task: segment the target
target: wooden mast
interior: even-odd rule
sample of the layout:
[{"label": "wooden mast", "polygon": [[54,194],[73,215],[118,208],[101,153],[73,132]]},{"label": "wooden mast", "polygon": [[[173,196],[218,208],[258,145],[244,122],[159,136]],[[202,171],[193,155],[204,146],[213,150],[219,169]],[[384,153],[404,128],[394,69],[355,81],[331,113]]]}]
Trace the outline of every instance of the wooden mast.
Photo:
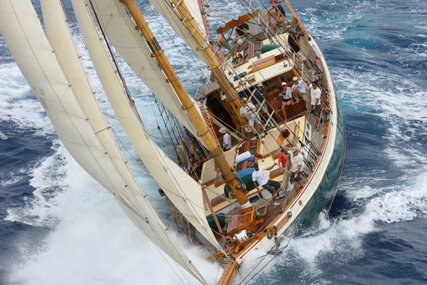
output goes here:
[{"label": "wooden mast", "polygon": [[[206,63],[214,76],[218,81],[218,83],[226,96],[228,102],[233,111],[233,114],[239,114],[240,112],[241,102],[232,85],[228,81],[228,80],[224,74],[220,69],[221,64],[218,60],[210,46],[209,41],[204,38],[203,33],[183,0],[171,0],[172,6],[175,12],[186,28],[198,45],[198,50],[202,53]],[[240,126],[241,127],[247,125],[246,119],[238,115],[232,119],[236,119]]]},{"label": "wooden mast", "polygon": [[[212,134],[205,124],[203,119],[196,108],[199,108],[194,105],[164,53],[154,36],[144,18],[140,12],[138,7],[133,0],[120,0],[124,3],[133,19],[141,34],[144,38],[153,54],[156,58],[160,66],[165,74],[168,81],[172,86],[188,114],[195,125],[201,138],[202,138],[205,143],[207,148],[225,179],[226,184],[230,187],[233,196],[236,198],[240,205],[248,204],[248,199],[243,191],[236,189],[236,186],[240,184],[236,176],[226,160],[221,148],[216,142]],[[230,88],[232,87],[228,84]]]}]

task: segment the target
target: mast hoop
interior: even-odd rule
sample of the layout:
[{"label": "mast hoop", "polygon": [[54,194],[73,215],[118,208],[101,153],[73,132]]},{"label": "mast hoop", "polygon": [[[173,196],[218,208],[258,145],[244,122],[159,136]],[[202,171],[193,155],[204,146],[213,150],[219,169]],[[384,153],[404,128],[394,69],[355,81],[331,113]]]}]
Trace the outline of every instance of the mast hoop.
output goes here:
[{"label": "mast hoop", "polygon": [[191,106],[187,107],[186,108],[183,104],[181,108],[183,110],[187,110],[193,108],[194,106],[194,102],[192,102]]},{"label": "mast hoop", "polygon": [[107,127],[102,129],[94,133],[97,134],[105,130],[111,129],[111,126],[109,126]]},{"label": "mast hoop", "polygon": [[[179,1],[176,5],[172,10],[174,12],[176,12],[177,8],[183,3],[183,1]],[[173,3],[172,4],[173,6]]]},{"label": "mast hoop", "polygon": [[[199,137],[203,137],[204,136],[208,133],[209,133],[208,129],[205,133],[201,134],[198,132],[197,133],[198,138]],[[213,157],[213,158],[217,156],[217,155],[211,157]]]}]

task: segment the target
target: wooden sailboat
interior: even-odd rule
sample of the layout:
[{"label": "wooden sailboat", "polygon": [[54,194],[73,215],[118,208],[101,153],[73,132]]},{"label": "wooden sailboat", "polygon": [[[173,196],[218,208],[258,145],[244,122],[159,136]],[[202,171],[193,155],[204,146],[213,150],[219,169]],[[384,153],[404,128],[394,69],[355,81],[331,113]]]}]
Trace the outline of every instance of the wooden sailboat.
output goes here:
[{"label": "wooden sailboat", "polygon": [[[182,232],[193,233],[191,240],[196,240],[212,252],[211,259],[224,265],[225,269],[217,284],[228,284],[245,277],[238,275],[244,260],[254,252],[262,250],[274,254],[281,251],[280,242],[293,226],[312,223],[323,209],[330,207],[337,188],[345,156],[345,137],[343,123],[328,66],[316,43],[306,31],[288,1],[284,2],[293,16],[292,22],[283,17],[280,24],[272,26],[261,11],[247,3],[248,12],[226,22],[214,29],[218,36],[213,35],[206,16],[208,7],[201,1],[149,0],[192,50],[211,70],[211,76],[199,89],[194,99],[188,94],[155,38],[137,4],[132,0],[71,0],[73,8],[84,42],[106,95],[123,129],[142,161],[173,207],[187,222]],[[0,29],[15,60],[53,124],[62,142],[78,163],[113,195],[126,214],[157,246],[202,283],[208,283],[178,245],[147,199],[120,151],[97,102],[76,48],[59,0],[40,0],[45,32],[31,3],[25,0],[0,0]],[[208,153],[178,166],[148,135],[116,60],[113,48],[187,131],[189,137],[181,137],[182,142],[195,141]],[[283,81],[291,87],[294,77],[317,83],[321,91],[319,119],[310,114],[310,103],[295,97],[290,105],[282,105],[279,96]],[[279,168],[275,163],[281,150],[298,148],[303,155],[303,163],[298,171],[301,175],[297,184],[289,184],[289,168]],[[282,186],[272,194],[251,181],[254,163],[273,167],[265,172],[270,180],[279,182]],[[247,129],[247,120],[239,114],[244,100],[256,104],[262,132],[254,136]],[[249,31],[238,43],[226,40],[242,23],[248,23]],[[233,136],[234,144],[224,153],[220,143],[220,129],[226,129]],[[303,34],[299,42],[303,58],[293,50],[288,41],[291,30]],[[266,88],[266,99],[260,101],[254,94],[257,84]],[[255,275],[255,268],[249,275]]]}]

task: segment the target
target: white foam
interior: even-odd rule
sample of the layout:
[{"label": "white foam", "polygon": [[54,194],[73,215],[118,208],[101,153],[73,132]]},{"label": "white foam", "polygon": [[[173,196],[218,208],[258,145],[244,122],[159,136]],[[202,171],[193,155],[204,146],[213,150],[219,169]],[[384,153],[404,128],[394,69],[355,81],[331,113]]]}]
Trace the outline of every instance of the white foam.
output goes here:
[{"label": "white foam", "polygon": [[44,136],[55,133],[54,132],[53,126],[45,115],[43,109],[40,104],[32,93],[30,88],[22,76],[20,71],[15,63],[9,64],[1,64],[2,71],[0,73],[0,93],[2,97],[0,101],[0,120],[13,122],[16,129],[27,132],[31,130],[35,131],[35,135],[40,136]]},{"label": "white foam", "polygon": [[[423,173],[413,179],[412,183],[400,184],[400,187],[393,186],[378,188],[374,188],[370,186],[364,186],[357,188],[348,184],[342,186],[341,191],[353,206],[346,214],[344,209],[342,214],[334,220],[326,219],[323,214],[319,215],[320,225],[318,229],[301,236],[292,238],[288,246],[278,258],[265,267],[255,281],[271,282],[275,281],[276,276],[283,276],[289,268],[297,267],[300,272],[300,278],[313,280],[322,274],[322,267],[325,262],[323,258],[327,258],[327,263],[341,266],[364,257],[365,251],[363,242],[366,235],[383,229],[377,223],[385,223],[406,222],[427,213],[427,179],[425,175],[426,168]],[[254,256],[252,260],[246,263],[244,267],[248,271],[254,270],[255,266],[264,252],[260,252],[258,256]],[[285,246],[289,240],[285,239],[280,246]],[[273,256],[266,256],[266,261],[270,260]]]},{"label": "white foam", "polygon": [[373,220],[389,223],[398,222],[404,222],[409,221],[422,214],[427,212],[427,180],[424,173],[418,177],[414,177],[414,183],[403,184],[394,191],[387,192],[372,199],[367,203],[365,213],[369,214]]},{"label": "white foam", "polygon": [[[10,274],[10,281],[29,285],[34,284],[138,284],[143,280],[145,284],[180,284],[184,283],[177,276],[181,275],[178,269],[169,258],[160,252],[130,221],[120,209],[111,195],[83,171],[72,159],[61,145],[53,156],[49,157],[33,170],[32,186],[36,188],[34,198],[23,208],[10,211],[8,220],[24,223],[34,226],[51,228],[52,232],[44,239],[38,241],[40,249],[36,250],[25,247],[32,243],[21,240],[21,258],[27,261],[23,264],[14,264]],[[206,277],[214,280],[219,269],[212,266],[200,249],[192,248],[189,252],[194,264],[198,264]],[[190,285],[198,283],[186,273]],[[31,236],[33,243],[36,236]],[[186,244],[185,240],[180,242]]]}]

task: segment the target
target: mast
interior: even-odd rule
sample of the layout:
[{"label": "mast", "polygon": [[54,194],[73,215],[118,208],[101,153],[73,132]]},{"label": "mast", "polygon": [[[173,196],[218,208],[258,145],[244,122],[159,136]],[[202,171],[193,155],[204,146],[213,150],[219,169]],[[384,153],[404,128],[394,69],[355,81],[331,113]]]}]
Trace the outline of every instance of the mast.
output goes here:
[{"label": "mast", "polygon": [[[138,28],[141,33],[166,76],[167,80],[171,84],[188,114],[194,123],[199,133],[199,135],[205,143],[207,148],[225,179],[226,184],[230,187],[233,196],[236,198],[240,205],[249,204],[248,199],[243,191],[239,191],[236,187],[240,184],[236,176],[226,160],[222,150],[205,124],[202,118],[196,108],[197,108],[190,98],[168,60],[148,26],[148,24],[140,12],[138,7],[133,0],[120,0],[124,3]],[[227,82],[229,89],[233,89]],[[238,105],[233,104],[237,108],[241,107]],[[217,67],[217,72],[221,71]],[[238,98],[233,94],[235,98],[233,100]]]},{"label": "mast", "polygon": [[[233,114],[239,114],[240,112],[241,103],[239,97],[220,68],[222,63],[217,58],[210,45],[208,40],[209,36],[204,37],[204,33],[199,26],[198,23],[192,15],[184,1],[178,0],[171,0],[170,8],[182,23],[197,45],[197,51],[203,55],[203,59],[211,71],[213,75],[218,81],[218,83],[226,96],[229,105],[233,111]],[[239,126],[245,126],[247,123],[246,119],[236,115],[233,119],[238,121]]]}]

